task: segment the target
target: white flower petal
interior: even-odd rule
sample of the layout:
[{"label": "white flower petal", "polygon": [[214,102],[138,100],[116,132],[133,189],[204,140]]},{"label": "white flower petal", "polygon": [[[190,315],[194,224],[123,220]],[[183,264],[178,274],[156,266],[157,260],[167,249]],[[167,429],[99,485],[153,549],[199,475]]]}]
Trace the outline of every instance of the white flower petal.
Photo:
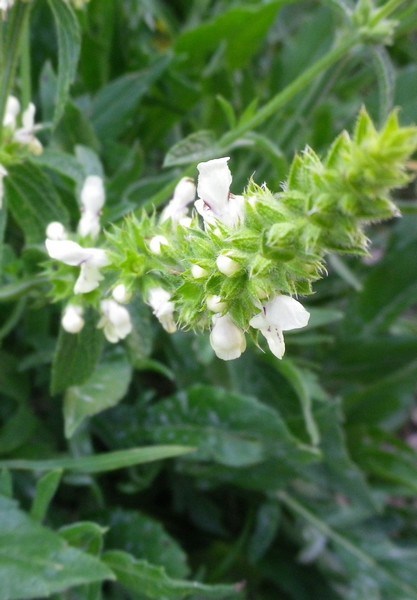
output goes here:
[{"label": "white flower petal", "polygon": [[155,235],[149,242],[149,248],[152,253],[157,255],[161,254],[161,247],[169,245],[169,243],[166,237],[161,235]]},{"label": "white flower petal", "polygon": [[113,298],[119,303],[124,304],[129,302],[131,298],[131,294],[130,292],[124,284],[119,284],[113,289],[112,294]]},{"label": "white flower petal", "polygon": [[89,249],[84,248],[74,241],[68,240],[60,240],[46,239],[45,243],[49,256],[54,259],[58,260],[72,266],[79,266],[90,257]]},{"label": "white flower petal", "polygon": [[212,295],[208,296],[206,301],[207,307],[209,310],[215,313],[223,313],[226,308],[226,303],[222,301],[221,297],[217,295]]},{"label": "white flower petal", "polygon": [[81,203],[85,210],[94,214],[95,214],[97,218],[105,202],[105,191],[103,181],[101,177],[94,175],[90,175],[85,180],[81,192]]},{"label": "white flower petal", "polygon": [[210,343],[217,357],[223,360],[233,360],[239,358],[246,348],[246,341],[243,331],[236,325],[228,314],[223,316],[215,315],[213,318],[213,323],[214,325],[210,335]]},{"label": "white flower petal", "polygon": [[97,326],[98,328],[102,328],[105,336],[109,342],[116,343],[120,340],[125,338],[132,330],[132,324],[129,312],[126,308],[111,299],[101,301],[100,306],[102,316]]},{"label": "white flower petal", "polygon": [[227,163],[230,157],[225,157],[200,163],[196,166],[199,172],[197,191],[199,198],[203,200],[216,215],[221,215],[228,203],[230,188],[232,181],[232,176]]},{"label": "white flower petal", "polygon": [[261,329],[261,333],[265,336],[270,350],[278,359],[282,359],[285,352],[285,345],[283,333],[281,329],[277,327],[270,326],[268,329]]},{"label": "white flower petal", "polygon": [[216,260],[216,264],[219,271],[228,277],[232,276],[236,273],[241,269],[240,265],[230,257],[225,255],[219,255]]},{"label": "white flower petal", "polygon": [[308,323],[310,315],[300,302],[289,296],[283,295],[278,295],[265,305],[264,309],[266,318],[269,324],[276,326],[285,331],[305,327]]},{"label": "white flower petal", "polygon": [[153,288],[149,291],[148,302],[153,309],[153,313],[159,321],[165,330],[169,333],[174,333],[176,330],[176,326],[174,318],[174,314],[175,306],[171,299],[169,292],[159,287],[157,288]]},{"label": "white flower petal", "polygon": [[79,221],[77,230],[80,236],[83,237],[91,236],[91,237],[95,238],[99,235],[100,231],[100,221],[99,217],[96,213],[86,210],[82,215],[80,221]]},{"label": "white flower petal", "polygon": [[88,293],[99,287],[100,282],[104,279],[103,275],[100,273],[99,268],[86,262],[81,264],[79,276],[74,286],[74,294],[83,294]]},{"label": "white flower petal", "polygon": [[[9,127],[15,130],[17,117],[20,111],[20,103],[18,99],[14,96],[9,96],[7,100],[6,105],[5,114],[3,120],[3,124],[5,127]],[[7,10],[4,7],[3,10]],[[6,5],[8,1],[6,0]]]}]

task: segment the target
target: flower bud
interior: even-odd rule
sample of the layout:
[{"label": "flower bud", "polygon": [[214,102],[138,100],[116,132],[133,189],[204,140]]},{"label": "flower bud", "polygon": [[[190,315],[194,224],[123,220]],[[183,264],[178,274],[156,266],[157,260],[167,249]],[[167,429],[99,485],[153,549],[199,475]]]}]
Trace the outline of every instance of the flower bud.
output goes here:
[{"label": "flower bud", "polygon": [[217,357],[223,360],[232,360],[238,358],[246,350],[246,341],[243,331],[235,325],[229,314],[223,316],[215,315],[213,319],[214,326],[210,335],[210,343]]},{"label": "flower bud", "polygon": [[67,232],[63,224],[59,222],[52,222],[47,225],[46,231],[46,235],[48,239],[55,241],[63,240],[67,239]]},{"label": "flower bud", "polygon": [[131,294],[130,292],[124,284],[119,284],[113,289],[112,294],[113,298],[119,303],[121,304],[125,304],[129,302],[131,298]]},{"label": "flower bud", "polygon": [[191,268],[191,272],[192,276],[196,279],[200,279],[206,277],[207,277],[208,274],[207,270],[203,268],[198,265],[194,264]]},{"label": "flower bud", "polygon": [[171,296],[168,291],[167,291],[159,287],[157,288],[153,288],[149,290],[148,302],[153,309],[153,313],[159,321],[164,329],[169,333],[174,333],[176,330],[176,325],[174,319],[174,311],[175,307],[173,302],[171,300]]},{"label": "flower bud", "polygon": [[222,301],[221,297],[217,295],[212,295],[208,296],[206,301],[207,307],[209,310],[215,313],[223,313],[226,308],[226,303]]},{"label": "flower bud", "polygon": [[[7,100],[3,122],[4,127],[8,127],[12,129],[16,129],[16,123],[17,117],[20,111],[20,103],[18,99],[14,96],[10,95]],[[6,7],[3,7],[2,10],[7,10],[7,0],[6,1]]]},{"label": "flower bud", "polygon": [[166,245],[168,247],[169,243],[165,236],[159,235],[157,235],[152,238],[151,239],[149,243],[149,248],[152,253],[157,255],[161,254],[161,246]]},{"label": "flower bud", "polygon": [[85,324],[83,317],[83,308],[77,305],[69,304],[65,309],[61,320],[61,324],[64,330],[70,333],[74,334],[80,332],[83,328]]},{"label": "flower bud", "polygon": [[228,256],[224,255],[219,255],[216,260],[216,265],[220,272],[229,277],[232,276],[240,270],[241,268],[239,264]]}]

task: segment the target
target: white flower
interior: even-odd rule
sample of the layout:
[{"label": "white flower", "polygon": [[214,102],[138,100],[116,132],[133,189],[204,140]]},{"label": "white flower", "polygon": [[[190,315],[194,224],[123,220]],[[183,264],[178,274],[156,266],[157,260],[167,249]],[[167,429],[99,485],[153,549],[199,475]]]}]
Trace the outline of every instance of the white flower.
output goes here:
[{"label": "white flower", "polygon": [[4,18],[5,20],[7,13],[7,11],[11,8],[13,7],[15,0],[0,0],[0,13],[2,13],[3,20]]},{"label": "white flower", "polygon": [[176,325],[174,319],[174,313],[175,307],[171,299],[169,292],[159,287],[150,289],[148,297],[148,302],[153,310],[153,313],[159,321],[164,329],[169,333],[174,333],[176,330]]},{"label": "white flower", "polygon": [[105,202],[105,191],[102,178],[94,175],[90,175],[85,180],[80,195],[82,216],[79,222],[77,232],[83,237],[91,236],[96,239],[100,231],[100,215]]},{"label": "white flower", "polygon": [[[10,128],[14,130],[16,127],[17,118],[20,111],[20,103],[18,99],[14,96],[10,95],[7,100],[6,105],[5,112],[3,120],[3,126]],[[0,0],[0,10],[2,10],[2,3],[1,5],[2,0]],[[6,0],[6,5],[8,1]],[[3,1],[4,6],[4,0]]]},{"label": "white flower", "polygon": [[129,302],[131,297],[131,293],[130,292],[124,284],[118,284],[112,291],[112,297],[119,303],[124,304]]},{"label": "white flower", "polygon": [[226,255],[219,255],[216,260],[216,265],[220,272],[229,277],[233,275],[238,272],[241,268],[239,264],[228,256]]},{"label": "white flower", "polygon": [[191,272],[192,276],[196,279],[200,279],[206,277],[208,274],[207,270],[199,266],[200,265],[193,264],[191,268]]},{"label": "white flower", "polygon": [[210,343],[217,357],[223,360],[232,360],[238,358],[246,350],[246,341],[243,331],[234,323],[229,314],[223,316],[217,315],[213,315],[213,328],[210,335]]},{"label": "white flower", "polygon": [[85,324],[83,317],[83,311],[82,307],[77,305],[69,304],[65,309],[61,320],[61,324],[64,330],[68,332],[74,334],[80,332],[83,328]]},{"label": "white flower", "polygon": [[105,250],[96,248],[83,248],[77,243],[70,240],[57,240],[47,239],[45,243],[49,256],[66,264],[72,266],[80,266],[80,274],[74,286],[74,292],[77,294],[87,293],[97,288],[103,277],[99,269],[110,264],[108,257]]},{"label": "white flower", "polygon": [[47,225],[46,231],[46,235],[48,239],[57,241],[58,240],[64,240],[68,238],[67,232],[63,224],[59,222],[52,222]]},{"label": "white flower", "polygon": [[161,246],[165,245],[169,245],[169,243],[165,236],[159,235],[155,235],[149,242],[149,248],[152,253],[157,255],[161,254]]},{"label": "white flower", "polygon": [[281,359],[285,352],[285,347],[283,331],[291,330],[301,328],[307,325],[309,320],[309,313],[299,302],[290,296],[282,295],[278,295],[263,306],[262,312],[252,318],[249,323],[253,327],[260,330],[265,337],[271,351],[277,358]]},{"label": "white flower", "polygon": [[206,301],[207,307],[211,312],[218,313],[223,313],[226,308],[226,303],[222,301],[221,297],[217,295],[211,295],[207,297]]},{"label": "white flower", "polygon": [[85,211],[91,212],[95,214],[99,214],[103,207],[105,202],[105,191],[103,181],[101,177],[94,175],[86,176],[80,195],[81,203]]},{"label": "white flower", "polygon": [[3,205],[4,189],[4,178],[8,175],[8,171],[0,164],[0,209],[1,209]]},{"label": "white flower", "polygon": [[84,211],[78,224],[77,231],[81,237],[85,237],[90,236],[96,238],[100,232],[100,219],[98,215],[90,211]]},{"label": "white flower", "polygon": [[35,131],[40,127],[35,125],[35,116],[36,108],[33,103],[29,103],[28,107],[24,112],[22,116],[22,127],[15,131],[14,136],[15,141],[28,146],[30,150],[33,154],[38,155],[42,153],[43,149],[42,145],[39,140],[35,136]]},{"label": "white flower", "polygon": [[122,306],[112,299],[104,300],[100,303],[100,308],[102,315],[97,327],[103,329],[103,332],[107,340],[112,343],[115,343],[124,338],[132,331],[132,324],[129,313],[126,308]]},{"label": "white flower", "polygon": [[194,204],[196,209],[203,218],[206,224],[215,225],[218,220],[231,227],[236,227],[243,221],[244,213],[244,201],[243,196],[235,196],[229,192],[232,181],[232,177],[227,164],[229,157],[225,157],[197,164],[199,172],[197,191],[199,199]]},{"label": "white flower", "polygon": [[169,219],[170,219],[175,223],[179,223],[185,226],[188,222],[187,215],[187,206],[194,200],[196,192],[196,187],[192,179],[188,178],[182,178],[177,185],[174,191],[174,195],[168,204],[162,212],[160,218],[161,223]]}]

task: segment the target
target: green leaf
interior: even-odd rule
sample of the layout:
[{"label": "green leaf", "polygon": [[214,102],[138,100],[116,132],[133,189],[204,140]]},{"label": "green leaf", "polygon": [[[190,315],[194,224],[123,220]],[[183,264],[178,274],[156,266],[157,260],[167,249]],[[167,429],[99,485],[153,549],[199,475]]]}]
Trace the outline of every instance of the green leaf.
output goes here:
[{"label": "green leaf", "polygon": [[68,457],[40,460],[13,459],[0,461],[0,468],[7,468],[21,470],[30,470],[39,471],[57,469],[61,469],[73,472],[82,473],[98,473],[111,471],[136,465],[179,456],[195,451],[194,448],[182,446],[173,445],[171,446],[153,446],[137,448],[75,458]]},{"label": "green leaf", "polygon": [[84,178],[84,173],[80,164],[74,156],[66,152],[55,149],[51,150],[46,148],[41,155],[32,159],[32,162],[44,168],[51,170],[72,180],[78,184],[81,184]]},{"label": "green leaf", "polygon": [[43,283],[47,282],[47,278],[35,277],[37,278],[26,279],[22,279],[16,282],[0,286],[0,302],[8,302],[16,300],[23,296],[27,295],[30,290],[39,286]]},{"label": "green leaf", "polygon": [[147,410],[145,424],[148,435],[154,442],[163,443],[173,442],[198,447],[198,451],[189,458],[195,461],[213,461],[229,467],[243,467],[257,464],[272,456],[296,460],[314,456],[317,452],[302,444],[292,436],[277,411],[250,397],[224,391],[220,389],[203,386],[197,386],[162,401]]},{"label": "green leaf", "polygon": [[100,139],[105,140],[115,138],[130,128],[130,119],[134,114],[142,97],[146,94],[151,86],[160,78],[167,68],[171,60],[168,55],[156,61],[153,65],[146,70],[126,74],[112,81],[101,89],[93,100],[91,119]]},{"label": "green leaf", "polygon": [[185,581],[173,579],[167,576],[163,568],[151,564],[143,560],[137,560],[129,554],[122,552],[114,551],[104,554],[103,559],[115,573],[119,582],[134,593],[140,590],[147,598],[157,600],[183,600],[190,599],[199,600],[212,599],[223,600],[241,597],[242,584],[228,585],[206,585],[193,581]]},{"label": "green leaf", "polygon": [[180,35],[176,41],[175,48],[177,53],[187,55],[187,66],[198,66],[202,64],[206,65],[209,59],[223,44],[226,48],[226,59],[232,69],[236,69],[244,67],[250,59],[259,49],[265,38],[266,34],[273,24],[280,8],[289,2],[287,0],[273,0],[261,5],[251,6],[238,6],[220,14],[210,21]]},{"label": "green leaf", "polygon": [[173,166],[186,165],[199,162],[213,157],[216,153],[216,139],[212,131],[202,130],[193,133],[180,141],[171,148],[165,157],[164,162],[164,167],[169,167]]},{"label": "green leaf", "polygon": [[67,541],[69,545],[73,546],[94,556],[99,556],[101,552],[103,544],[103,536],[108,529],[97,524],[97,523],[85,521],[87,522],[78,522],[62,527],[59,532],[61,537]]},{"label": "green leaf", "polygon": [[62,470],[58,469],[47,473],[38,481],[36,489],[36,494],[32,504],[30,515],[36,521],[42,522],[44,519],[48,510],[50,503],[60,483],[62,475]]},{"label": "green leaf", "polygon": [[52,221],[58,221],[67,226],[69,219],[68,214],[51,182],[38,166],[31,162],[27,162],[8,168],[9,174],[5,181],[7,190],[8,206],[14,218],[24,232],[26,244],[43,243],[45,239],[45,231],[48,224]]},{"label": "green leaf", "polygon": [[146,560],[165,569],[169,576],[179,578],[188,577],[189,571],[186,555],[177,542],[167,533],[159,522],[138,511],[117,509],[112,511],[109,517],[109,524],[110,528],[106,536],[106,549],[121,549],[129,552],[137,558]]},{"label": "green leaf", "polygon": [[81,41],[81,36],[78,21],[70,5],[60,0],[48,0],[49,5],[54,17],[55,24],[58,42],[58,67],[57,90],[55,105],[54,121],[55,125],[63,115],[65,105],[68,98],[69,90],[71,84],[75,79],[80,51]]},{"label": "green leaf", "polygon": [[0,496],[0,600],[5,600],[42,598],[78,585],[115,578],[107,565],[85,553],[69,547],[59,535],[42,526],[19,509],[14,501]]},{"label": "green leaf", "polygon": [[93,372],[100,357],[103,341],[103,335],[96,327],[92,318],[88,318],[81,332],[77,334],[70,334],[66,332],[61,328],[59,334],[55,353],[52,366],[51,387],[51,394],[57,394],[64,391],[71,386],[78,385],[84,383]]},{"label": "green leaf", "polygon": [[124,396],[130,383],[131,375],[131,367],[123,354],[115,361],[100,364],[89,379],[82,386],[74,386],[67,389],[64,400],[65,434],[67,438],[71,437],[82,422],[88,417],[98,413],[117,404]]}]

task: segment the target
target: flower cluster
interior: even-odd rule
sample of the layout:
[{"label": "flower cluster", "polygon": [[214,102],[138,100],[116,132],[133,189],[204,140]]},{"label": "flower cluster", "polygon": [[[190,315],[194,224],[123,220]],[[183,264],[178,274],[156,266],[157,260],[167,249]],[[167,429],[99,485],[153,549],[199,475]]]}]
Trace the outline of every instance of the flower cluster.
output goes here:
[{"label": "flower cluster", "polygon": [[[297,298],[311,294],[313,283],[325,274],[325,254],[331,252],[366,254],[368,242],[364,230],[365,224],[397,215],[398,211],[390,198],[390,191],[408,181],[405,162],[417,147],[417,129],[400,127],[395,112],[381,131],[377,131],[366,113],[362,111],[352,138],[344,131],[322,160],[309,148],[294,159],[289,175],[280,192],[275,194],[251,181],[242,195],[231,193],[232,177],[228,164],[229,156],[199,163],[197,187],[188,177],[179,181],[171,199],[160,215],[129,216],[123,226],[108,233],[106,250],[94,246],[100,231],[100,216],[104,201],[104,187],[99,177],[88,177],[81,192],[81,217],[78,227],[78,238],[72,240],[61,225],[53,224],[48,228],[46,246],[50,257],[80,271],[71,291],[74,298],[66,308],[62,322],[66,331],[79,331],[83,324],[80,297],[85,298],[100,311],[101,317],[98,325],[111,343],[124,338],[132,328],[128,311],[123,305],[138,290],[166,331],[172,333],[181,328],[210,332],[210,343],[216,355],[223,360],[235,360],[245,351],[248,335],[257,345],[264,337],[271,352],[281,360],[285,351],[284,332],[306,327],[310,315]],[[109,282],[101,272],[104,267],[117,276]],[[105,297],[112,288],[112,298]]]},{"label": "flower cluster", "polygon": [[[35,118],[36,108],[33,103],[29,103],[28,107],[22,113],[19,100],[14,96],[9,96],[7,100],[3,122],[2,145],[2,149],[6,158],[28,152],[35,155],[41,154],[43,150],[42,144],[37,138],[35,134],[42,127],[35,124]],[[4,179],[8,174],[7,168],[0,163],[0,208],[2,207],[4,194]],[[0,0],[0,10],[4,12],[7,8],[7,1],[2,5]],[[13,5],[9,3],[9,8]],[[13,158],[9,160],[12,162]]]},{"label": "flower cluster", "polygon": [[[63,328],[70,333],[79,333],[85,325],[83,300],[80,299],[97,289],[104,278],[101,269],[109,265],[110,261],[108,255],[104,249],[95,247],[85,247],[77,241],[69,239],[69,235],[64,226],[58,222],[52,222],[47,226],[45,246],[50,257],[66,265],[79,268],[78,275],[72,290],[76,298],[67,305],[64,311],[61,322]],[[96,239],[100,232],[100,215],[105,202],[105,192],[103,182],[100,177],[91,175],[85,179],[80,195],[81,215],[77,230],[80,241]],[[113,343],[125,338],[133,330],[128,310],[122,305],[127,299],[127,293],[123,286],[119,285],[113,291],[113,299],[104,299],[99,302],[99,308],[101,317],[97,327],[102,328],[106,338]],[[92,299],[93,305],[97,299]]]},{"label": "flower cluster", "polygon": [[329,251],[366,255],[368,241],[363,229],[366,224],[398,215],[398,211],[390,198],[390,191],[408,181],[406,162],[417,146],[417,129],[412,127],[400,127],[396,113],[392,114],[381,131],[376,130],[366,112],[362,111],[352,137],[343,132],[322,160],[309,148],[294,159],[288,178],[279,193],[275,194],[251,181],[242,196],[231,193],[232,177],[226,156],[198,164],[197,198],[194,203],[195,212],[187,213],[195,192],[192,181],[182,180],[178,185],[173,198],[157,220],[156,216],[128,217],[123,227],[108,236],[111,252],[112,266],[130,286],[138,288],[165,329],[171,333],[177,329],[210,330],[210,342],[217,356],[225,360],[237,359],[245,349],[248,334],[257,344],[260,335],[264,337],[271,352],[280,360],[285,353],[284,332],[307,326],[309,314],[296,297],[312,294],[312,284],[325,274],[325,256]]}]

